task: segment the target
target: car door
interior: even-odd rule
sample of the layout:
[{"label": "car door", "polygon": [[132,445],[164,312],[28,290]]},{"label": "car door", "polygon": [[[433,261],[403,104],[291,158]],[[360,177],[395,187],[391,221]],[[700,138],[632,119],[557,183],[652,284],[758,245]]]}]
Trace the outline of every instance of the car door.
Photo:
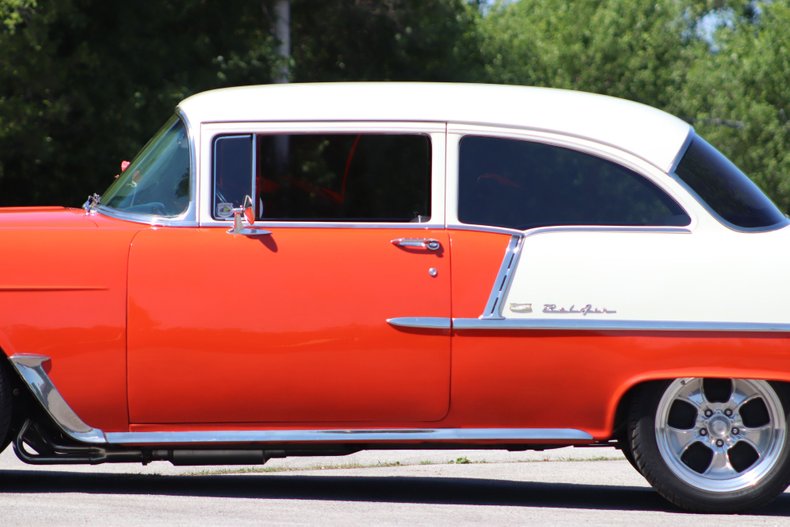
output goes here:
[{"label": "car door", "polygon": [[[448,412],[450,373],[450,278],[448,237],[443,226],[443,156],[443,129],[434,125],[288,125],[214,124],[201,129],[201,226],[197,228],[159,228],[140,233],[132,243],[129,274],[128,341],[130,419],[133,424],[176,423],[379,423],[392,425],[439,420]],[[251,235],[229,234],[231,212],[246,194],[254,196],[257,219]],[[428,324],[400,324],[404,319]]]}]

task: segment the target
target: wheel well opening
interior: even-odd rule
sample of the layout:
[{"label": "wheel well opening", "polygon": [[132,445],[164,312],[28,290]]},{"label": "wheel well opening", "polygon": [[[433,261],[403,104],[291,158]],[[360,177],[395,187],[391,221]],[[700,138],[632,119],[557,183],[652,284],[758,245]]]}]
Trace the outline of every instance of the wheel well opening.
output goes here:
[{"label": "wheel well opening", "polygon": [[[612,438],[620,442],[626,439],[628,417],[632,403],[639,395],[642,391],[657,384],[668,383],[674,379],[656,379],[640,382],[630,387],[620,398],[615,413],[613,427]],[[788,408],[785,408],[785,413],[790,412],[790,382],[784,381],[768,381],[776,388],[778,393],[783,396],[783,400],[788,401]]]},{"label": "wheel well opening", "polygon": [[632,403],[645,388],[667,381],[665,380],[651,380],[641,382],[632,386],[623,394],[618,403],[615,413],[612,437],[622,444],[626,438],[628,417]]},{"label": "wheel well opening", "polygon": [[16,436],[25,420],[34,416],[40,420],[43,412],[26,385],[17,373],[4,349],[0,348],[0,373],[8,385],[8,394],[11,408],[0,408],[0,412],[11,411],[10,420],[7,432],[4,437],[0,437],[0,451],[4,450],[11,438]]}]

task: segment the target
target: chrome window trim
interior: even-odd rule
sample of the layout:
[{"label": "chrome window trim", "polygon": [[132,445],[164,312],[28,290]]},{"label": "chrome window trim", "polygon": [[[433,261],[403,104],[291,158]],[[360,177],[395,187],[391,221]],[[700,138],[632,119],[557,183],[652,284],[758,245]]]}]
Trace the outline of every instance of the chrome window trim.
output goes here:
[{"label": "chrome window trim", "polygon": [[[216,220],[215,200],[217,193],[217,146],[220,140],[239,138],[250,138],[251,142],[251,163],[252,173],[250,174],[251,182],[251,197],[256,195],[255,180],[256,168],[257,158],[256,160],[257,138],[255,134],[247,133],[249,134],[218,134],[213,136],[212,140],[211,171],[209,175],[211,180],[210,191],[210,197],[211,201],[210,210],[211,217]],[[232,216],[230,220],[223,218],[218,221],[228,221],[232,226],[233,222]],[[253,210],[256,210],[256,200],[253,200]]]},{"label": "chrome window trim", "polygon": [[[544,144],[569,149],[606,160],[628,169],[653,184],[670,198],[683,210],[690,220],[683,228],[694,229],[699,222],[697,206],[697,200],[685,193],[685,188],[676,186],[677,180],[663,168],[630,151],[623,150],[616,145],[598,142],[586,137],[529,128],[517,128],[469,123],[449,122],[447,133],[447,182],[448,186],[446,210],[449,224],[475,225],[461,223],[458,217],[458,201],[460,141],[467,136],[477,136],[517,140]],[[600,227],[616,227],[618,226],[594,225]],[[650,226],[633,226],[637,227],[652,227]]]},{"label": "chrome window trim", "polygon": [[544,226],[522,231],[504,227],[498,227],[475,224],[451,224],[447,225],[447,230],[459,230],[510,235],[527,237],[551,231],[552,232],[569,231],[573,232],[580,231],[607,232],[621,232],[623,233],[634,232],[669,233],[680,234],[692,234],[692,229],[688,226],[677,227],[667,226],[624,226],[572,225]]},{"label": "chrome window trim", "polygon": [[[428,221],[419,223],[406,222],[314,221],[305,221],[256,220],[256,224],[269,228],[283,227],[294,228],[389,228],[432,228],[436,229],[445,227],[445,205],[446,123],[433,121],[234,121],[230,122],[203,122],[201,129],[201,143],[206,151],[201,154],[201,161],[209,169],[212,163],[210,152],[213,140],[218,136],[230,134],[336,134],[364,134],[419,135],[427,137],[430,143],[431,151],[430,167],[431,171],[430,190],[431,217]],[[232,220],[220,220],[213,218],[210,203],[202,203],[210,198],[199,196],[198,213],[198,224],[203,227],[213,227],[220,226],[228,228],[232,225]]]},{"label": "chrome window trim", "polygon": [[[272,221],[256,220],[254,224],[256,228],[260,227],[268,229],[287,228],[322,228],[345,229],[368,229],[419,230],[427,231],[432,230],[444,230],[446,226],[438,223],[434,224],[426,222],[424,223],[414,223],[408,222],[404,223],[390,222],[375,223],[371,222],[361,223],[337,222],[316,222],[312,221],[302,222],[276,222]],[[233,221],[217,221],[212,223],[203,225],[204,228],[223,228],[227,229],[233,226]]]},{"label": "chrome window trim", "polygon": [[681,147],[676,155],[668,172],[669,175],[673,176],[682,159],[685,155],[691,144],[693,140],[696,135],[696,133],[693,127],[691,127]]},{"label": "chrome window trim", "polygon": [[95,209],[95,211],[109,217],[120,220],[132,222],[145,225],[156,226],[167,226],[178,227],[197,226],[196,222],[190,218],[190,210],[194,207],[191,203],[186,213],[177,217],[165,217],[153,215],[140,215],[122,212],[100,206]]},{"label": "chrome window trim", "polygon": [[526,232],[511,228],[473,224],[451,223],[446,226],[448,230],[456,230],[498,234],[521,236]]},{"label": "chrome window trim", "polygon": [[96,206],[95,211],[111,218],[152,226],[173,226],[177,227],[192,226],[197,226],[197,195],[198,197],[197,155],[194,131],[188,118],[180,108],[176,108],[175,114],[183,122],[187,135],[190,153],[190,195],[189,204],[186,210],[177,216],[171,217],[166,217],[147,214],[137,214],[120,211],[100,205]]},{"label": "chrome window trim", "polygon": [[95,444],[102,444],[107,441],[103,432],[84,423],[68,404],[54,385],[43,367],[51,360],[47,356],[31,354],[16,354],[8,358],[22,379],[28,386],[32,394],[63,432],[71,438],[79,442]]},{"label": "chrome window trim", "polygon": [[493,319],[471,318],[453,318],[452,323],[453,329],[457,331],[515,331],[559,330],[564,331],[612,331],[635,332],[716,332],[739,333],[790,333],[790,323],[755,323],[733,322],[693,321],[607,320],[568,319],[564,320],[550,319]]}]

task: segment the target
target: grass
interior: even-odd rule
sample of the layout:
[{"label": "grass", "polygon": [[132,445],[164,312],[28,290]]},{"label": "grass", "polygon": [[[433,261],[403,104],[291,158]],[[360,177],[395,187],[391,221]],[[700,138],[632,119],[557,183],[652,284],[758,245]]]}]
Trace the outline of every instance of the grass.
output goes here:
[{"label": "grass", "polygon": [[[423,460],[416,462],[403,463],[399,461],[367,463],[357,462],[339,462],[335,464],[321,464],[289,467],[275,466],[246,466],[235,468],[206,469],[187,473],[185,475],[205,476],[280,473],[311,471],[324,471],[358,469],[403,467],[410,466],[421,466],[471,464],[485,464],[493,462],[482,459],[478,460],[472,460],[465,456],[461,456],[447,461]],[[503,462],[508,463],[580,462],[590,462],[619,461],[625,459],[620,456],[615,457],[602,455],[591,457],[576,457],[572,456],[555,458],[546,457],[538,459],[518,459]]]}]

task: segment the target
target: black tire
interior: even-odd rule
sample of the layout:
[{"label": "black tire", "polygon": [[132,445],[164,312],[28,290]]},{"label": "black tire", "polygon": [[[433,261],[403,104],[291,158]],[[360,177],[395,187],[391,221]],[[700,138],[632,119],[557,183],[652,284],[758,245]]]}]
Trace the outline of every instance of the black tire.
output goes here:
[{"label": "black tire", "polygon": [[13,412],[12,395],[11,380],[9,366],[6,359],[0,353],[0,452],[4,451],[11,440],[10,428]]},{"label": "black tire", "polygon": [[672,382],[647,385],[633,401],[628,422],[628,437],[634,461],[640,471],[660,495],[677,506],[688,511],[710,513],[733,513],[765,505],[784,491],[790,483],[790,439],[788,435],[788,398],[785,388],[763,381],[736,379],[678,379]]},{"label": "black tire", "polygon": [[630,442],[627,439],[619,441],[619,447],[624,456],[629,463],[637,472],[641,472],[641,470],[635,461]]}]

